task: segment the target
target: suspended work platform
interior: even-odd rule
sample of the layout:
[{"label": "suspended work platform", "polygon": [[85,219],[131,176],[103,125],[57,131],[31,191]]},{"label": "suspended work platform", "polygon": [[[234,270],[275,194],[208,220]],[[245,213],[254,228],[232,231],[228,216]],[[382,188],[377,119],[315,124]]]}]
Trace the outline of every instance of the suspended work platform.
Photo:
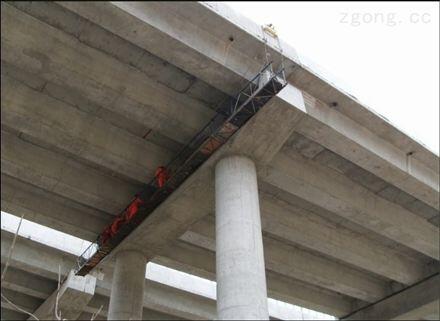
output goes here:
[{"label": "suspended work platform", "polygon": [[275,72],[271,63],[267,63],[260,72],[241,89],[235,97],[230,97],[216,110],[216,114],[202,130],[193,137],[190,141],[166,167],[169,177],[163,186],[159,187],[153,178],[145,188],[136,195],[141,201],[138,212],[129,220],[124,219],[124,214],[127,208],[114,219],[121,223],[115,235],[103,241],[101,234],[96,241],[89,246],[77,260],[76,275],[85,276],[137,227],[203,163],[230,138],[273,97],[287,85],[283,68]]}]

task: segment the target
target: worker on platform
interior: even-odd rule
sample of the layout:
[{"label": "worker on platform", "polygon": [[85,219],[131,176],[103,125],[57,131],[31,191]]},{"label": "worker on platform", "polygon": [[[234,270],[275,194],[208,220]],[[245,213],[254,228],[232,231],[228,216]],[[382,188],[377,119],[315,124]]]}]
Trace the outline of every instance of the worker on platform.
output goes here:
[{"label": "worker on platform", "polygon": [[135,198],[130,204],[127,208],[124,214],[125,221],[127,222],[131,220],[136,214],[138,212],[139,208],[144,202],[137,196]]},{"label": "worker on platform", "polygon": [[166,181],[170,178],[168,172],[164,166],[159,166],[156,170],[155,174],[157,186],[160,188],[161,188],[165,185]]}]

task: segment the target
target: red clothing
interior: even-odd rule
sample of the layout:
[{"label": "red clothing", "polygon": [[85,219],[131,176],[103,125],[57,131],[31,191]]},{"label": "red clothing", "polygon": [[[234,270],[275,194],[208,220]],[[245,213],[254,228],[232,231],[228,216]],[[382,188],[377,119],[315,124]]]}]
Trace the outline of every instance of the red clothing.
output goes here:
[{"label": "red clothing", "polygon": [[125,219],[127,222],[131,220],[136,214],[138,212],[139,206],[144,202],[138,197],[136,197],[134,201],[130,204],[125,213]]},{"label": "red clothing", "polygon": [[113,222],[110,227],[111,234],[111,238],[112,237],[117,234],[118,231],[120,227],[123,223],[123,217],[118,216]]},{"label": "red clothing", "polygon": [[155,173],[156,181],[159,188],[162,188],[165,184],[168,179],[169,179],[169,174],[164,166],[159,166],[161,167],[158,167]]}]

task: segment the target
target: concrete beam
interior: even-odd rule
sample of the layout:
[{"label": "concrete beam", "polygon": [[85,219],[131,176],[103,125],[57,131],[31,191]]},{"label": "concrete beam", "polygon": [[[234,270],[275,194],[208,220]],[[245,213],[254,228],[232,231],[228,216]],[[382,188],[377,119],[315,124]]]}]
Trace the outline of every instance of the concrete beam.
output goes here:
[{"label": "concrete beam", "polygon": [[[108,298],[104,296],[96,294],[89,304],[85,309],[78,319],[81,320],[90,320],[92,315],[97,313],[101,306],[103,307],[94,320],[107,320],[108,310]],[[168,314],[147,308],[143,308],[142,319],[145,320],[179,320],[186,319],[182,316],[179,316]],[[199,318],[194,318],[195,320]]]},{"label": "concrete beam", "polygon": [[[114,3],[103,6],[95,4],[81,5],[73,3],[60,3],[65,7],[99,24],[121,37],[165,59],[218,88],[228,92],[233,92],[233,86],[256,73],[264,58],[254,52],[264,51],[261,39],[259,26],[226,9],[220,5],[140,3]],[[284,53],[289,53],[286,64],[297,67],[287,71],[292,74],[289,79],[299,87],[309,92],[325,102],[325,106],[313,104],[302,110],[314,123],[320,125],[320,131],[306,130],[307,134],[312,135],[327,136],[326,145],[354,162],[434,207],[439,208],[438,194],[439,190],[438,174],[438,157],[416,142],[401,133],[375,114],[346,94],[333,87],[299,64],[293,49],[283,44]],[[228,39],[231,32],[238,35],[238,41],[231,46]],[[338,111],[329,109],[328,105],[335,100],[339,105]],[[409,165],[407,154],[416,151]],[[340,135],[344,136],[345,143],[339,140]],[[269,44],[269,48],[276,49],[274,44]],[[247,35],[242,29],[245,24]],[[329,95],[335,99],[329,101]],[[227,55],[223,48],[228,48]]]},{"label": "concrete beam", "polygon": [[213,111],[203,103],[184,94],[175,91],[151,79],[144,73],[139,70],[81,42],[75,37],[50,26],[10,5],[3,3],[2,8],[2,27],[9,32],[3,34],[2,60],[11,65],[18,66],[46,80],[72,89],[91,101],[129,119],[140,122],[149,128],[177,141],[184,143],[194,135],[213,116]]},{"label": "concrete beam", "polygon": [[168,150],[147,141],[113,125],[99,117],[70,105],[41,92],[28,87],[21,82],[7,75],[2,75],[2,103],[1,120],[2,128],[8,128],[31,138],[35,142],[42,144],[67,156],[111,173],[137,184],[143,183],[154,176],[155,169],[160,165],[165,164],[171,159],[172,155]]},{"label": "concrete beam", "polygon": [[[150,233],[146,233],[149,235],[150,235]],[[77,9],[80,10],[82,9]],[[93,14],[92,12],[91,14]],[[89,16],[88,18],[90,18]],[[133,19],[132,17],[131,19]],[[248,137],[250,137],[249,135]],[[100,12],[100,14],[101,14],[101,13]],[[104,16],[104,18],[105,18],[105,17]],[[107,27],[108,27],[108,26],[107,25]],[[291,88],[291,90],[292,90],[292,89]],[[288,92],[289,92],[289,91],[288,90]]]},{"label": "concrete beam", "polygon": [[[18,237],[14,250],[14,254],[10,262],[11,274],[7,274],[5,286],[14,283],[14,290],[44,299],[55,289],[58,276],[58,265],[60,265],[62,275],[67,275],[70,269],[74,266],[76,257],[72,255],[36,242]],[[350,312],[353,301],[345,296],[295,280],[267,270],[268,292],[270,297],[279,300],[338,316],[344,315]],[[209,303],[207,307],[203,308],[205,301],[212,302],[212,300],[194,295],[184,291],[171,288],[146,279],[144,299],[144,306],[155,310],[182,316],[186,315],[188,319],[200,318],[200,311],[204,311],[201,318],[212,319],[215,315],[215,303]],[[154,262],[208,279],[215,280],[215,256],[213,252],[183,243],[177,243],[167,256],[154,258]],[[107,297],[110,295],[112,271],[110,267],[105,267],[103,280],[97,280],[96,293]],[[2,230],[2,261],[3,263],[12,241],[13,234]],[[20,278],[20,282],[15,282],[17,278],[13,272],[18,269],[27,273],[38,274],[38,278]],[[52,288],[42,291],[45,287],[39,288],[35,282],[40,278],[52,280]],[[199,313],[189,308],[193,306],[200,306]],[[180,312],[171,312],[177,305]],[[174,300],[169,300],[171,294]],[[173,301],[173,305],[166,305]],[[161,293],[156,297],[156,293]]]},{"label": "concrete beam", "polygon": [[425,317],[433,315],[437,320],[439,317],[439,304],[440,294],[439,290],[440,278],[438,273],[399,292],[380,301],[357,311],[343,318],[347,320],[387,320],[391,319],[408,320],[424,319]]},{"label": "concrete beam", "polygon": [[[200,166],[196,173],[192,175],[164,202],[116,248],[114,252],[119,250],[132,248],[144,251],[147,256],[151,258],[165,249],[172,242],[185,232],[190,225],[212,211],[213,205],[213,175],[212,170],[217,160],[225,155],[238,152],[251,158],[259,164],[268,164],[291,134],[295,127],[301,119],[295,109],[291,108],[286,104],[275,104],[271,101],[262,109],[219,150]],[[301,97],[298,93],[292,93],[297,105],[303,104]],[[279,128],[283,130],[274,130]]]},{"label": "concrete beam", "polygon": [[430,168],[413,156],[395,146],[378,136],[376,132],[368,130],[352,119],[307,94],[303,93],[305,99],[307,115],[298,127],[298,132],[347,159],[366,170],[433,207],[439,210],[439,185],[438,172]]},{"label": "concrete beam", "polygon": [[[215,304],[213,300],[149,280],[145,280],[144,305],[146,308],[164,313],[182,317],[188,319],[215,319]],[[58,265],[60,265],[62,275],[66,275],[74,265],[75,260],[75,256],[33,241],[18,237],[10,263],[11,267],[30,273],[34,273],[56,282],[58,275]],[[106,268],[103,280],[97,279],[95,293],[109,298],[112,281],[112,268]],[[3,264],[12,241],[13,234],[2,230],[2,255],[1,259]],[[38,291],[33,288],[34,283],[28,285],[23,285],[22,288],[31,287],[31,291]],[[27,289],[25,293],[31,293]]]},{"label": "concrete beam", "polygon": [[[43,300],[22,293],[7,289],[2,289],[2,294],[10,301],[17,306],[23,310],[32,312],[41,304]],[[10,305],[7,301],[2,299],[1,302],[1,308],[11,310],[18,312],[16,308]],[[24,314],[26,319],[29,315]]]},{"label": "concrete beam", "polygon": [[[324,219],[309,211],[295,207],[266,194],[261,194],[262,223],[264,235],[274,239],[282,240],[322,254],[363,270],[406,284],[411,284],[421,279],[430,273],[430,269],[406,257],[391,249],[361,235]],[[196,235],[191,235],[191,230],[206,237],[192,240],[200,246],[213,250],[214,234],[214,218],[209,216],[193,225],[180,239],[187,240],[188,235],[195,239]]]},{"label": "concrete beam", "polygon": [[[272,298],[337,316],[343,315],[342,311],[347,310],[351,311],[354,300],[344,295],[339,294],[333,291],[326,290],[325,288],[313,286],[312,284],[288,277],[268,269],[266,270],[267,286],[268,296]],[[156,257],[153,262],[188,273],[215,281],[215,252],[201,247],[192,245],[186,242],[176,242],[164,255]]]},{"label": "concrete beam", "polygon": [[318,164],[312,160],[307,159],[292,151],[278,153],[271,165],[261,170],[260,175],[265,182],[333,212],[353,222],[395,241],[435,259],[439,259],[439,233],[435,226],[418,216],[393,203],[387,201],[335,171]]},{"label": "concrete beam", "polygon": [[[90,275],[84,276],[75,276],[72,270],[68,275],[66,280],[61,284],[60,289],[54,292],[45,300],[43,304],[36,309],[33,314],[39,319],[44,319],[48,320],[52,319],[56,319],[55,315],[56,301],[58,301],[58,312],[61,312],[61,317],[74,320],[78,318],[92,298],[95,292],[96,278]],[[27,320],[31,320],[34,318],[30,318]]]},{"label": "concrete beam", "polygon": [[[75,259],[74,255],[47,246],[32,240],[18,236],[14,248],[10,261],[10,266],[26,272],[39,275],[41,277],[54,280],[58,280],[59,266],[61,270],[60,272],[62,276],[68,275],[69,271],[75,266]],[[8,252],[12,244],[13,234],[3,230],[1,232],[1,260],[2,264],[5,264]]]},{"label": "concrete beam", "polygon": [[2,305],[1,312],[1,316],[2,320],[26,320],[27,316],[26,314],[13,310],[13,308],[5,304],[4,307]]},{"label": "concrete beam", "polygon": [[1,210],[19,217],[23,215],[25,219],[89,241],[94,241],[96,237],[111,220],[113,216],[107,213],[100,211],[94,209],[75,202],[69,199],[30,184],[24,182],[10,176],[1,174]]},{"label": "concrete beam", "polygon": [[[91,4],[86,7],[68,4],[60,2],[59,4],[100,25],[117,35],[156,55],[168,61],[191,74],[230,94],[234,93],[234,87],[240,87],[239,83],[246,77],[250,80],[261,67],[265,60],[263,43],[258,51],[254,46],[254,56],[250,57],[239,50],[245,47],[245,36],[241,36],[234,31],[234,40],[232,44],[228,38],[231,34],[220,36],[211,32],[213,25],[210,19],[218,19],[218,15],[210,13],[203,6],[191,4],[186,6],[181,3],[174,5],[165,5],[157,2],[149,4],[135,4],[113,3],[102,6]],[[206,29],[199,27],[200,19],[205,22]],[[129,29],[137,31],[133,35],[129,34]],[[227,24],[221,23],[222,27],[228,28]],[[202,16],[195,17],[196,12]],[[121,28],[115,28],[121,23]],[[157,45],[160,43],[166,43],[166,45]]]},{"label": "concrete beam", "polygon": [[79,39],[82,43],[101,51],[113,57],[122,62],[134,67],[142,72],[152,79],[179,93],[183,93],[202,102],[211,108],[220,101],[226,98],[224,94],[200,80],[173,65],[133,44],[103,28],[53,2],[49,2],[37,5],[30,1],[25,1],[18,3],[10,3],[15,7],[40,20],[62,31]]},{"label": "concrete beam", "polygon": [[[46,300],[57,288],[57,282],[42,277],[36,274],[29,273],[11,266],[8,266],[8,269],[4,279],[2,282],[1,287],[7,289],[17,292],[25,294],[39,299]],[[5,265],[1,265],[2,271],[3,271]]]},{"label": "concrete beam", "polygon": [[[266,269],[291,278],[300,280],[313,285],[350,296],[368,302],[373,302],[387,295],[389,290],[386,282],[376,279],[350,267],[328,259],[324,257],[318,256],[304,250],[281,242],[266,236],[263,237],[265,262]],[[207,246],[196,239],[187,239],[185,233],[182,237],[183,241],[190,242],[196,246],[205,246],[210,251],[215,243],[215,233],[214,225],[204,222],[196,224],[190,228],[191,232],[206,237],[213,244]]]},{"label": "concrete beam", "polygon": [[[249,137],[255,137],[253,135],[249,135]],[[401,271],[399,270],[395,270],[394,268],[394,271]],[[99,230],[96,231],[99,232]],[[380,265],[375,265],[378,266]],[[23,88],[25,88],[24,86]],[[382,266],[381,264],[380,266]],[[3,202],[3,199],[2,200]],[[41,202],[40,201],[40,203],[41,203]],[[339,250],[339,252],[340,252],[340,251]]]},{"label": "concrete beam", "polygon": [[17,136],[2,130],[1,141],[1,149],[2,173],[18,179],[25,182],[88,206],[114,215],[124,209],[134,194],[140,190],[140,184],[134,185],[104,174],[98,170],[80,163],[60,154],[28,142],[25,136]]},{"label": "concrete beam", "polygon": [[267,194],[263,193],[261,202],[263,231],[270,236],[293,243],[333,258],[356,267],[404,284],[411,284],[427,276],[429,271],[423,264],[410,259],[396,251],[365,236],[329,221],[307,210],[294,206]]}]

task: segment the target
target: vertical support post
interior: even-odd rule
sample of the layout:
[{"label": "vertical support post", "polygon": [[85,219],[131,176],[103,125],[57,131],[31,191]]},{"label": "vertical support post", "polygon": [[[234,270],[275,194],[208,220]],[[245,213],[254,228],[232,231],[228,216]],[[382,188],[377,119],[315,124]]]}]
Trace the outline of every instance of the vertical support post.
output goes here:
[{"label": "vertical support post", "polygon": [[259,202],[256,169],[253,161],[246,157],[238,156],[230,156],[219,161],[216,166],[215,177],[216,243],[217,308],[218,319],[222,320],[233,319],[247,319],[268,320],[267,294]]},{"label": "vertical support post", "polygon": [[114,272],[109,305],[108,320],[142,320],[144,290],[146,267],[146,259],[144,255],[137,251],[125,250],[116,254],[116,262]]}]

